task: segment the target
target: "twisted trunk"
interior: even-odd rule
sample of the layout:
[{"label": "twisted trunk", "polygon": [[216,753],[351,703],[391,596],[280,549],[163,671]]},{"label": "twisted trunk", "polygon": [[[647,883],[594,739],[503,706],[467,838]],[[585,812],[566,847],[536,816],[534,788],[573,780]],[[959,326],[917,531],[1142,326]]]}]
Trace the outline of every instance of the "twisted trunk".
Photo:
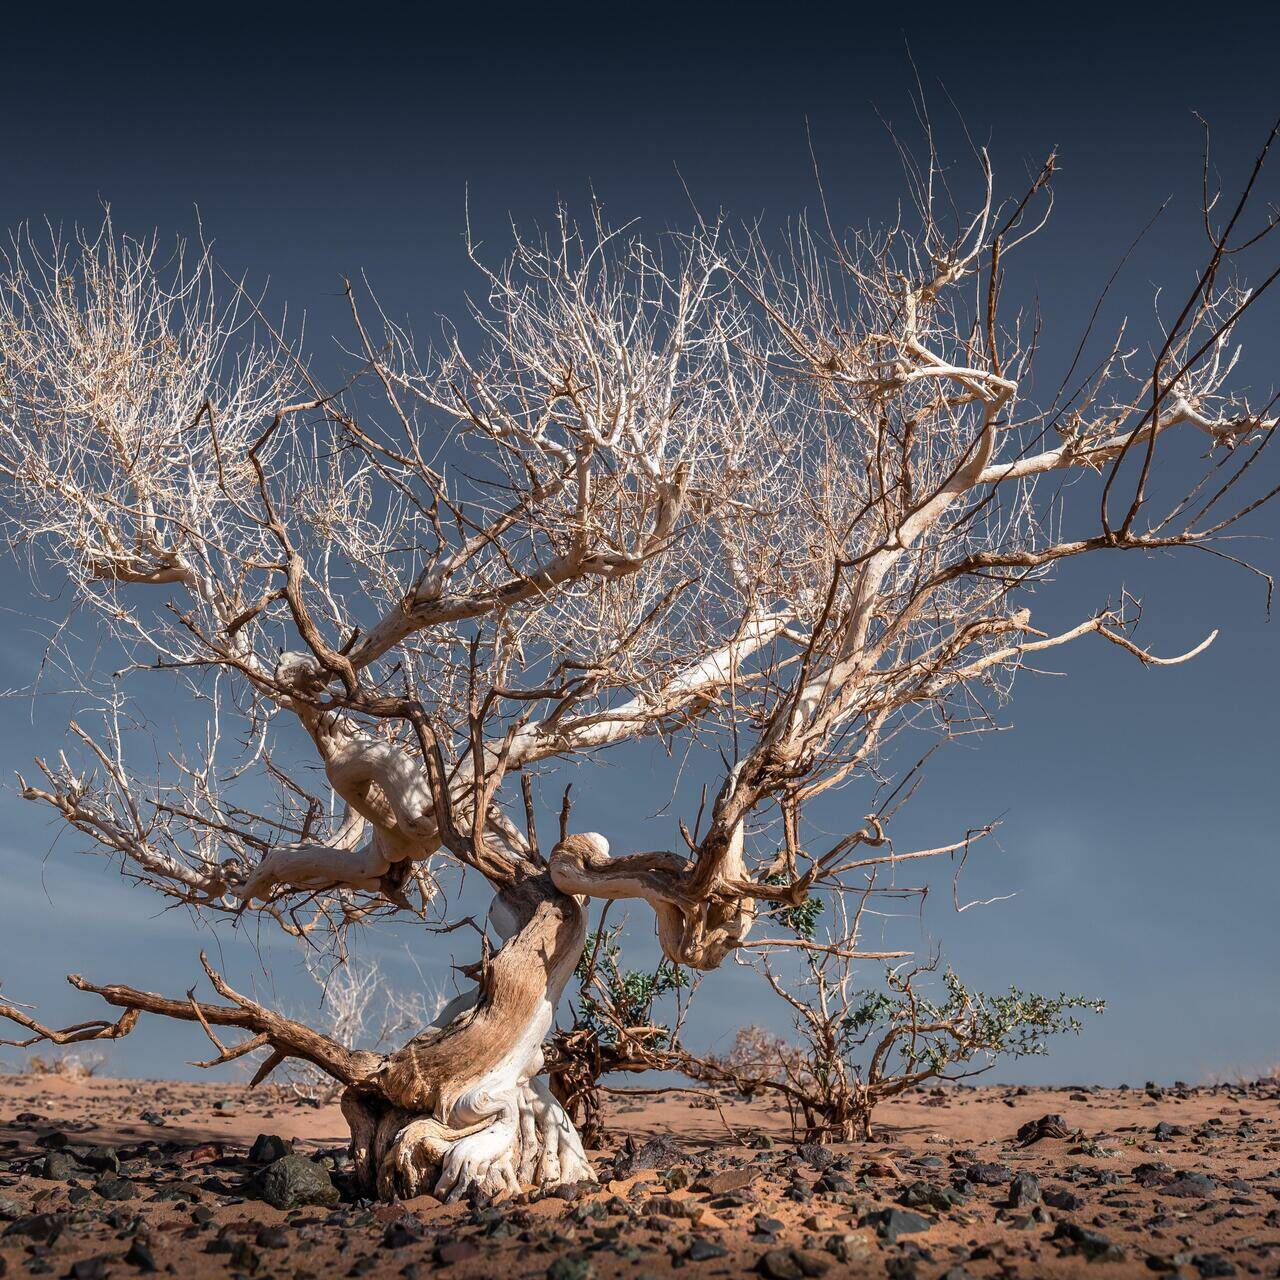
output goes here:
[{"label": "twisted trunk", "polygon": [[387,1199],[430,1193],[456,1199],[472,1188],[488,1196],[532,1185],[541,1187],[595,1179],[576,1130],[542,1079],[543,1043],[551,1028],[556,1004],[581,955],[585,937],[585,913],[574,898],[557,890],[545,874],[527,878],[496,896],[489,920],[503,944],[477,967],[478,989],[454,1002],[433,1027],[384,1060],[378,1068],[346,1089],[341,1105],[352,1132],[352,1153],[358,1180],[367,1194]]},{"label": "twisted trunk", "polygon": [[[577,1131],[538,1073],[544,1068],[543,1043],[551,1028],[556,1004],[581,955],[587,919],[578,899],[557,889],[546,871],[523,875],[496,894],[488,922],[502,944],[491,956],[486,936],[481,962],[471,970],[478,986],[446,1007],[434,1026],[391,1055],[355,1051],[234,991],[201,955],[207,975],[226,1005],[176,999],[118,984],[99,986],[71,974],[72,984],[130,1012],[117,1023],[87,1022],[61,1032],[42,1027],[18,1011],[0,1004],[0,1017],[14,1018],[35,1033],[34,1040],[97,1039],[128,1034],[142,1012],[199,1023],[219,1051],[204,1067],[230,1062],[257,1050],[269,1053],[252,1082],[256,1084],[289,1057],[309,1061],[343,1085],[342,1109],[351,1129],[351,1150],[362,1193],[387,1200],[429,1193],[456,1200],[473,1189],[486,1195],[595,1179]],[[224,1045],[214,1029],[230,1027],[251,1033],[237,1045]]]},{"label": "twisted trunk", "polygon": [[871,1119],[873,1104],[864,1099],[846,1099],[834,1104],[801,1104],[804,1126],[800,1136],[802,1142],[820,1145],[869,1142],[873,1133]]}]

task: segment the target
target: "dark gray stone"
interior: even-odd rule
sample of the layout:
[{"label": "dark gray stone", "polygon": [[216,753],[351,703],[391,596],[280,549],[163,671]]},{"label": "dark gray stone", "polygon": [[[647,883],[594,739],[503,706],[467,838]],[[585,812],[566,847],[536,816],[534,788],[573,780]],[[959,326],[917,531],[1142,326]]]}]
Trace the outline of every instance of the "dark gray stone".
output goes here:
[{"label": "dark gray stone", "polygon": [[797,1154],[806,1162],[819,1171],[824,1171],[831,1167],[835,1160],[835,1155],[830,1149],[814,1143],[802,1143],[797,1146]]},{"label": "dark gray stone", "polygon": [[1083,1206],[1083,1200],[1072,1192],[1065,1190],[1051,1189],[1043,1192],[1043,1200],[1045,1204],[1052,1208],[1067,1212],[1074,1212],[1080,1210]]},{"label": "dark gray stone", "polygon": [[79,1162],[85,1167],[94,1171],[116,1173],[120,1168],[120,1162],[118,1154],[114,1148],[106,1146],[91,1148],[78,1156]]},{"label": "dark gray stone", "polygon": [[384,1230],[382,1242],[383,1246],[390,1249],[400,1249],[420,1242],[424,1236],[422,1225],[416,1218],[406,1215],[405,1217],[389,1223]]},{"label": "dark gray stone", "polygon": [[758,1261],[757,1268],[769,1280],[807,1280],[824,1275],[831,1267],[830,1260],[813,1251],[788,1247],[768,1250]]},{"label": "dark gray stone", "polygon": [[338,1203],[340,1196],[328,1173],[323,1167],[301,1155],[288,1155],[274,1161],[261,1174],[259,1180],[259,1194],[261,1199],[282,1211],[306,1205],[332,1206]]},{"label": "dark gray stone", "polygon": [[147,1272],[152,1272],[157,1270],[154,1256],[146,1243],[140,1239],[135,1238],[132,1242],[130,1248],[123,1258],[125,1262],[139,1270]]},{"label": "dark gray stone", "polygon": [[828,1169],[817,1179],[814,1185],[814,1190],[819,1193],[826,1194],[845,1194],[853,1191],[853,1184],[842,1174],[834,1169]]},{"label": "dark gray stone", "polygon": [[929,1219],[908,1210],[893,1208],[866,1214],[860,1221],[860,1225],[872,1227],[881,1238],[889,1242],[894,1242],[902,1235],[923,1232],[929,1230],[933,1224]]},{"label": "dark gray stone", "polygon": [[700,1237],[695,1237],[690,1244],[686,1256],[690,1261],[701,1262],[727,1256],[728,1250],[716,1242]]},{"label": "dark gray stone", "polygon": [[586,1258],[561,1257],[553,1261],[546,1271],[547,1280],[594,1280],[596,1273],[592,1262]]},{"label": "dark gray stone", "polygon": [[271,1164],[291,1154],[293,1145],[278,1135],[259,1133],[249,1151],[249,1160],[258,1164]]},{"label": "dark gray stone", "polygon": [[922,1180],[917,1180],[906,1187],[898,1196],[899,1203],[909,1208],[931,1208],[940,1212],[944,1212],[963,1204],[966,1198],[960,1191],[954,1188],[930,1183]]},{"label": "dark gray stone", "polygon": [[15,1220],[3,1231],[5,1236],[24,1236],[42,1243],[53,1244],[67,1225],[69,1220],[67,1215],[56,1213],[40,1213],[26,1215]]},{"label": "dark gray stone", "polygon": [[79,1166],[77,1160],[69,1153],[65,1151],[53,1151],[40,1162],[39,1175],[43,1179],[53,1181],[65,1181],[76,1176]]},{"label": "dark gray stone", "polygon": [[111,1201],[121,1201],[135,1198],[138,1194],[136,1186],[128,1179],[107,1174],[101,1177],[95,1182],[93,1189],[101,1198]]},{"label": "dark gray stone", "polygon": [[1201,1254],[1193,1256],[1191,1260],[1201,1277],[1209,1278],[1218,1277],[1231,1277],[1237,1274],[1235,1266],[1220,1254]]},{"label": "dark gray stone", "polygon": [[1010,1181],[1008,1203],[1012,1208],[1029,1208],[1042,1202],[1042,1193],[1039,1180],[1034,1173],[1020,1172]]},{"label": "dark gray stone", "polygon": [[667,1168],[682,1163],[684,1155],[677,1143],[667,1135],[662,1135],[646,1142],[631,1152],[622,1154],[615,1162],[615,1173],[618,1178],[625,1178],[646,1170]]},{"label": "dark gray stone", "polygon": [[1051,1239],[1060,1243],[1064,1253],[1077,1253],[1090,1261],[1121,1261],[1125,1256],[1123,1250],[1099,1232],[1084,1228],[1074,1223],[1064,1222],[1059,1224]]},{"label": "dark gray stone", "polygon": [[1206,1199],[1216,1192],[1217,1186],[1213,1179],[1204,1174],[1192,1172],[1183,1174],[1167,1184],[1158,1188],[1158,1194],[1172,1197]]},{"label": "dark gray stone", "polygon": [[762,1214],[756,1214],[753,1220],[753,1232],[760,1235],[776,1235],[785,1229],[785,1223],[778,1219]]}]

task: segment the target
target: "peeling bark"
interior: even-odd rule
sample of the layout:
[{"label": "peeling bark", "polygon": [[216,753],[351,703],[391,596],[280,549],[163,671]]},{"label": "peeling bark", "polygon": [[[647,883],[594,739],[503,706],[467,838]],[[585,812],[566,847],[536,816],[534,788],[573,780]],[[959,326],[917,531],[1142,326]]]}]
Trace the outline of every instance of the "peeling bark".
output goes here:
[{"label": "peeling bark", "polygon": [[347,1089],[342,1103],[353,1133],[353,1155],[362,1184],[382,1197],[431,1193],[455,1199],[474,1186],[486,1194],[595,1179],[575,1128],[537,1075],[543,1068],[543,1042],[551,1028],[557,1002],[583,951],[586,916],[576,899],[558,890],[546,874],[525,879],[516,889],[497,895],[489,919],[504,944],[481,968],[475,1003],[444,1024],[415,1037],[367,1078]]},{"label": "peeling bark", "polygon": [[550,877],[563,892],[603,899],[645,899],[655,912],[662,951],[672,962],[706,970],[713,969],[744,940],[754,919],[755,902],[730,885],[746,878],[742,857],[742,838],[740,825],[720,860],[718,875],[703,892],[693,883],[690,864],[670,853],[642,853],[612,859],[607,839],[596,833],[569,836],[553,849],[550,860]]}]

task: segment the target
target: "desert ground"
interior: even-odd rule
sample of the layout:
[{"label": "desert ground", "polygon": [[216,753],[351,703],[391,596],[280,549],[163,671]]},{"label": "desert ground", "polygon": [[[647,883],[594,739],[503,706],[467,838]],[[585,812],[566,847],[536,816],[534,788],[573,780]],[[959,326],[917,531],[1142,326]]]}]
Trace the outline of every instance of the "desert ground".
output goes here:
[{"label": "desert ground", "polygon": [[785,1114],[766,1102],[695,1092],[611,1097],[609,1146],[594,1154],[600,1183],[489,1204],[441,1204],[429,1196],[391,1205],[345,1199],[345,1127],[338,1106],[304,1101],[282,1088],[229,1084],[9,1075],[0,1083],[0,1274],[92,1278],[161,1272],[186,1277],[500,1276],[581,1280],[608,1277],[840,1276],[941,1277],[1280,1276],[1280,1079],[1239,1086],[1029,1089],[1004,1086],[949,1088],[888,1103],[877,1112],[878,1136],[866,1145],[818,1148],[792,1143]]}]

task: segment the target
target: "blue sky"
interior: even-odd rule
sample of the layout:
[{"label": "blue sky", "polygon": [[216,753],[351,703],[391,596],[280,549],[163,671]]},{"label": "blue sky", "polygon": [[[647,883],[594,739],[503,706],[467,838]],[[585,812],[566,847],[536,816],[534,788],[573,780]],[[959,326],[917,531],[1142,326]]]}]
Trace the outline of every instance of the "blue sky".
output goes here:
[{"label": "blue sky", "polygon": [[[612,217],[664,228],[688,219],[690,202],[775,225],[815,200],[805,128],[808,121],[832,205],[852,224],[890,215],[900,192],[896,159],[876,112],[909,123],[915,58],[945,150],[963,145],[948,93],[1012,190],[1055,144],[1061,157],[1054,222],[1020,268],[1041,299],[1048,387],[1120,255],[1167,197],[1173,200],[1109,296],[1107,315],[1149,322],[1154,285],[1185,286],[1201,246],[1198,207],[1201,136],[1192,108],[1210,119],[1225,180],[1239,177],[1280,107],[1270,64],[1280,19],[1263,11],[1235,24],[1229,51],[1203,31],[1151,30],[1139,19],[1075,9],[1070,24],[1018,13],[956,33],[944,15],[913,6],[910,26],[852,18],[848,6],[637,11],[620,24],[564,6],[512,9],[481,5],[447,18],[399,4],[293,13],[225,7],[198,25],[177,8],[98,11],[79,20],[7,19],[0,97],[0,224],[93,222],[108,201],[120,230],[191,233],[198,213],[225,266],[270,284],[272,299],[306,311],[314,348],[341,329],[340,276],[365,270],[390,312],[411,314],[425,330],[473,287],[461,247],[465,205],[484,240],[500,252],[507,220],[547,220],[561,198],[583,211],[594,194]],[[1146,671],[1109,646],[1082,644],[1053,655],[1055,675],[1023,678],[1000,732],[942,755],[898,832],[900,848],[1002,816],[998,840],[966,868],[966,896],[1017,895],[955,916],[945,878],[918,919],[896,922],[979,986],[1021,985],[1106,996],[1111,1011],[1047,1060],[1001,1068],[1009,1079],[1131,1081],[1263,1068],[1280,1057],[1276,763],[1278,643],[1256,582],[1207,559],[1111,559],[1066,568],[1047,603],[1050,619],[1075,620],[1126,584],[1146,601],[1142,637],[1165,653],[1187,647],[1218,626],[1219,641],[1192,665]],[[290,945],[206,931],[126,884],[9,791],[0,795],[0,975],[7,995],[35,1001],[50,1020],[90,1017],[92,1004],[60,981],[66,971],[180,991],[196,980],[198,947],[210,947],[236,980],[300,1014],[316,999]],[[668,836],[669,766],[655,750],[636,746],[579,782],[578,821],[607,831],[616,847],[653,847]],[[66,603],[37,597],[17,567],[3,565],[1,688],[26,687],[40,658],[42,630]],[[0,763],[7,774],[57,746],[72,708],[56,696],[0,700]],[[175,1075],[204,1050],[190,1028],[151,1021],[112,1050],[113,1071]],[[730,970],[707,979],[701,1039],[712,1043],[742,1021],[786,1021],[745,975]],[[446,976],[451,946],[408,924],[367,945],[401,982]],[[1251,324],[1245,373],[1264,392],[1280,375],[1280,311],[1269,307]],[[1250,525],[1252,558],[1278,571],[1274,512]],[[637,955],[646,954],[649,923],[636,914]]]}]

